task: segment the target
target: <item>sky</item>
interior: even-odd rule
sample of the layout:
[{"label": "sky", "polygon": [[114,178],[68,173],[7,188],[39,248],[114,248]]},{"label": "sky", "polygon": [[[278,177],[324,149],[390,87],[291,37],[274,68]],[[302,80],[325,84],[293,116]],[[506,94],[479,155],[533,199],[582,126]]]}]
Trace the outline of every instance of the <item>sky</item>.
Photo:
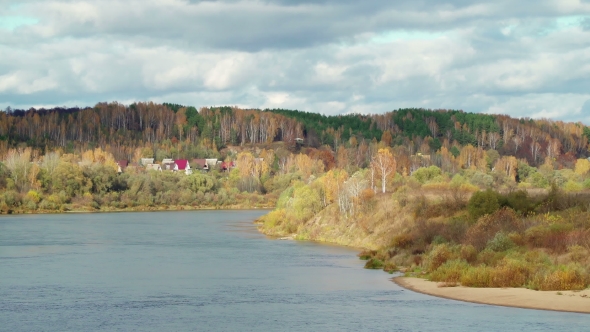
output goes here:
[{"label": "sky", "polygon": [[331,115],[351,113],[382,113],[405,107],[440,109],[460,109],[465,111],[590,123],[590,0],[401,1],[397,0],[222,0],[218,1],[180,0],[0,0],[0,109],[63,106],[92,106],[101,101],[116,101],[127,104],[137,101],[169,102],[198,107],[228,105],[251,108],[286,108]]}]

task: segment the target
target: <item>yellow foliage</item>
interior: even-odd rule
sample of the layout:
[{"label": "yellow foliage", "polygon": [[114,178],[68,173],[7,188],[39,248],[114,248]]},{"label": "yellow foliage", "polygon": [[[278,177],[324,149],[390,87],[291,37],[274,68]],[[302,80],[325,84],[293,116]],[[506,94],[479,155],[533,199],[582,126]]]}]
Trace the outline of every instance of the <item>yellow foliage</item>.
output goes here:
[{"label": "yellow foliage", "polygon": [[579,175],[582,176],[583,176],[589,173],[590,171],[590,161],[587,159],[578,159],[576,163],[574,172]]}]

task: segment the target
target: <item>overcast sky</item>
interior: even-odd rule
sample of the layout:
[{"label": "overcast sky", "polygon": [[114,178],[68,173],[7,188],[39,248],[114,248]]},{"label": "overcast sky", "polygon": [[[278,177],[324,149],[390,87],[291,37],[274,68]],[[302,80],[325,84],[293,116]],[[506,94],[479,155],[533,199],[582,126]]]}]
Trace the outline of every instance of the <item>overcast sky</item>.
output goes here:
[{"label": "overcast sky", "polygon": [[327,114],[358,113],[381,113],[405,107],[441,108],[538,118],[542,117],[590,123],[590,0],[399,1],[395,0],[246,0],[242,1],[154,0],[0,0],[0,109],[46,106],[91,106],[101,101],[118,101],[126,104],[138,101],[170,102],[195,106],[230,105],[260,108],[280,107]]}]

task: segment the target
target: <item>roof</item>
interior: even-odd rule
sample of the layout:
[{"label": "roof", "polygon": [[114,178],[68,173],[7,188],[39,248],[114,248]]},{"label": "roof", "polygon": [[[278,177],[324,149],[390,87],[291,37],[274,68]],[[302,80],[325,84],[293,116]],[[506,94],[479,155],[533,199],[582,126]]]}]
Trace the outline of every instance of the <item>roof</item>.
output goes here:
[{"label": "roof", "polygon": [[189,170],[190,168],[188,161],[189,160],[175,160],[174,163],[178,166],[178,170],[184,170],[188,168]]},{"label": "roof", "polygon": [[233,161],[231,162],[224,162],[226,161],[222,162],[220,166],[222,170],[227,170],[229,168],[233,168],[235,167],[235,163]]},{"label": "roof", "polygon": [[171,162],[165,162],[167,163],[162,163],[162,166],[161,166],[163,170],[174,170],[174,167],[175,163]]},{"label": "roof", "polygon": [[198,166],[201,168],[207,168],[208,166],[206,159],[193,159],[193,161],[192,162],[195,167]]},{"label": "roof", "polygon": [[117,165],[122,168],[122,169],[127,167],[128,165],[128,161],[126,160],[119,160],[121,161],[117,161]]}]

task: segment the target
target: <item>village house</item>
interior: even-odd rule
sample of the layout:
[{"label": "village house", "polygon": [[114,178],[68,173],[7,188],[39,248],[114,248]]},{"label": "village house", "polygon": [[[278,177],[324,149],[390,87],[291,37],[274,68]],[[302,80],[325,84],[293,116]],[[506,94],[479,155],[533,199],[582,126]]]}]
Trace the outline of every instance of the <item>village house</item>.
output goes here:
[{"label": "village house", "polygon": [[194,169],[199,169],[203,171],[208,171],[209,169],[209,167],[206,161],[206,159],[193,159],[192,164]]},{"label": "village house", "polygon": [[188,160],[183,159],[181,160],[175,160],[174,163],[174,171],[184,171],[186,175],[192,174],[192,170],[188,161]]},{"label": "village house", "polygon": [[117,161],[118,173],[121,173],[125,171],[125,170],[128,166],[128,161],[126,160],[119,160],[121,161]]},{"label": "village house", "polygon": [[147,164],[146,166],[146,170],[149,170],[162,171],[162,168],[160,164],[155,164],[151,163],[153,164]]},{"label": "village house", "polygon": [[209,159],[205,159],[208,166],[209,171],[218,165],[218,159],[216,158],[207,158]]},{"label": "village house", "polygon": [[175,165],[174,161],[171,160],[173,159],[164,159],[161,164],[162,170],[173,171],[175,167]]},{"label": "village house", "polygon": [[232,162],[227,162],[223,161],[225,162],[221,162],[221,164],[219,164],[219,167],[221,171],[229,171],[234,168],[235,168],[235,164],[232,160]]},{"label": "village house", "polygon": [[154,164],[154,158],[141,158],[140,163],[142,166],[146,166],[150,164]]}]

